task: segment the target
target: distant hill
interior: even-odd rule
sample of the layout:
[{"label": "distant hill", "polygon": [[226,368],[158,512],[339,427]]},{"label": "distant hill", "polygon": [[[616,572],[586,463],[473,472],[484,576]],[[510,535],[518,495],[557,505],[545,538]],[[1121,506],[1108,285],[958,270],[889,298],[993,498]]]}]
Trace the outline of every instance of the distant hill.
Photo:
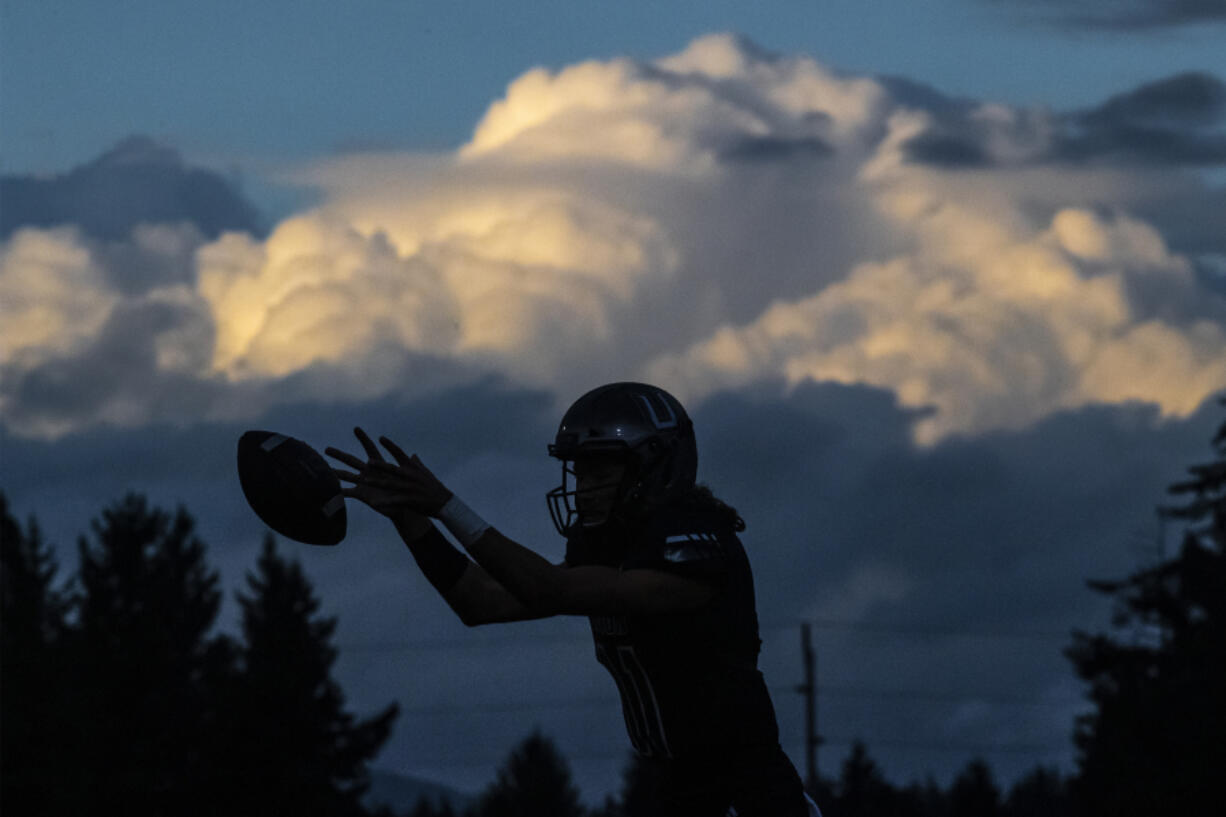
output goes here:
[{"label": "distant hill", "polygon": [[395,814],[399,814],[412,810],[423,796],[430,799],[437,805],[442,800],[449,800],[454,809],[458,812],[475,800],[474,796],[462,793],[442,784],[385,770],[371,770],[371,787],[364,799],[365,805],[372,808],[381,805],[389,806]]}]

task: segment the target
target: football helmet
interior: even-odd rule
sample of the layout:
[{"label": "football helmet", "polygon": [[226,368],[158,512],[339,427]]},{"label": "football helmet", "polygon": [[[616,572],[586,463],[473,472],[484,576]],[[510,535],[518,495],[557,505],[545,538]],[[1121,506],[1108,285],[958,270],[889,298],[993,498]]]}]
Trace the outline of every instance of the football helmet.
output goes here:
[{"label": "football helmet", "polygon": [[[583,395],[565,412],[553,443],[547,447],[550,455],[562,461],[562,483],[546,495],[555,528],[565,537],[576,523],[595,527],[615,518],[629,521],[694,489],[697,469],[697,447],[691,419],[677,399],[660,387],[634,382],[619,382],[601,386]],[[581,498],[574,464],[585,457],[619,458],[625,466],[608,514],[603,518],[586,520],[580,512]],[[583,493],[609,491],[609,484],[585,488]]]}]

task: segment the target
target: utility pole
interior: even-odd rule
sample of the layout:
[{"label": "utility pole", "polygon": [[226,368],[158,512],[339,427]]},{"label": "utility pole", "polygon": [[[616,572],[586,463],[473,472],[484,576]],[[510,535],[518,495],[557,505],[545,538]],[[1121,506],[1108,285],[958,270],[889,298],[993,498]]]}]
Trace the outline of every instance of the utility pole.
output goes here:
[{"label": "utility pole", "polygon": [[817,699],[816,654],[812,644],[810,624],[806,621],[801,623],[801,642],[805,681],[796,687],[796,691],[805,696],[805,748],[806,756],[804,785],[809,792],[816,792],[818,783],[817,768],[817,750],[821,741],[817,731]]}]

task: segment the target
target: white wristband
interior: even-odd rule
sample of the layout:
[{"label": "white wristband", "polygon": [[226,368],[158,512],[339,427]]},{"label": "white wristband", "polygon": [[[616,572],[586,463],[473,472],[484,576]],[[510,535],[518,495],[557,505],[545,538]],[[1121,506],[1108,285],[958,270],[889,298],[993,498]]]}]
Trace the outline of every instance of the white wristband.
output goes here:
[{"label": "white wristband", "polygon": [[457,496],[453,494],[438,512],[437,517],[462,546],[468,547],[479,539],[491,526],[471,509]]}]

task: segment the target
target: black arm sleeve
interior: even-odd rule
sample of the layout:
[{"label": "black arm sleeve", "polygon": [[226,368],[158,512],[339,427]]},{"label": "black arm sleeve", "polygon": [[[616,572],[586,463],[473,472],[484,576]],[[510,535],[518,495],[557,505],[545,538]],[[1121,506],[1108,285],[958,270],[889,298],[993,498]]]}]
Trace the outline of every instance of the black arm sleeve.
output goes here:
[{"label": "black arm sleeve", "polygon": [[469,565],[469,559],[457,549],[431,524],[427,532],[406,544],[422,572],[439,593],[444,595],[453,588]]}]

